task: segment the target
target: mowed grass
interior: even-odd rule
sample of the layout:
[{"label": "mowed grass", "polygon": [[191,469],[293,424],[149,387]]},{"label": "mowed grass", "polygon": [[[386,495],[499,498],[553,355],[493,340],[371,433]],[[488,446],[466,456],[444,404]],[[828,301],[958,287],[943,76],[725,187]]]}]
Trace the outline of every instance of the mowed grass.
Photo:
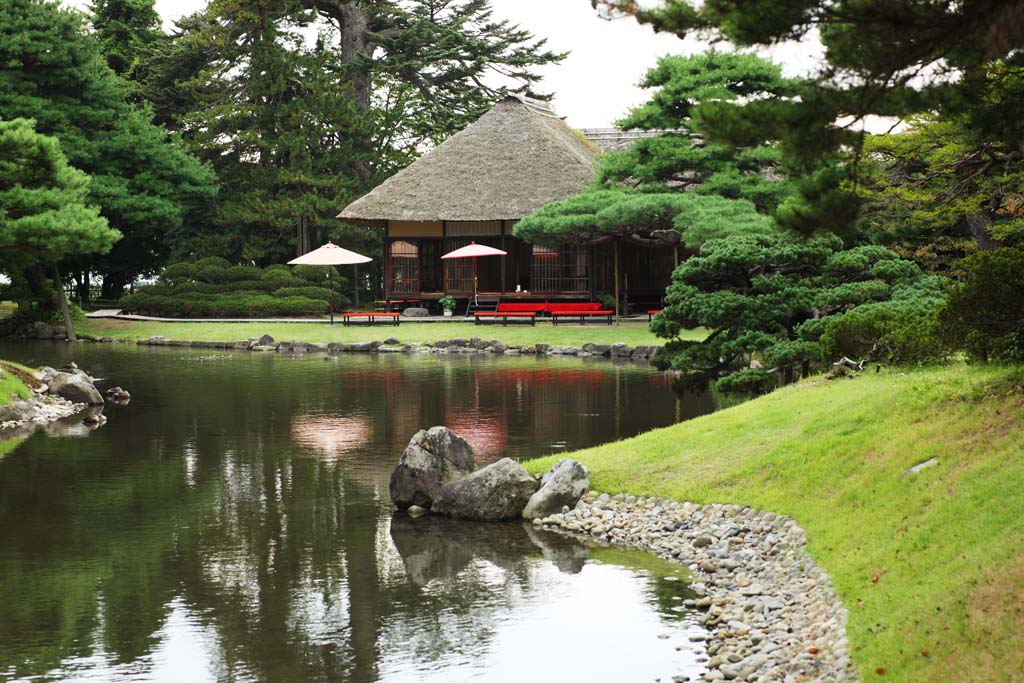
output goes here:
[{"label": "mowed grass", "polygon": [[[522,325],[476,325],[472,323],[404,323],[397,327],[388,325],[330,326],[324,323],[285,322],[261,323],[197,322],[165,322],[110,319],[89,319],[75,327],[79,333],[133,340],[153,336],[162,336],[168,339],[194,341],[232,341],[269,335],[278,341],[291,340],[317,343],[385,340],[391,336],[405,342],[428,342],[454,338],[470,338],[497,339],[508,345],[545,343],[563,346],[579,346],[587,342],[608,343],[622,342],[630,345],[659,345],[663,343],[649,331],[646,322],[615,325],[598,324],[553,326],[546,322],[540,322],[534,327]],[[693,331],[690,338],[700,339],[706,334],[702,331]]]},{"label": "mowed grass", "polygon": [[[671,427],[569,455],[589,465],[594,488],[682,500],[744,504],[794,517],[807,531],[810,552],[829,573],[850,614],[849,633],[855,659],[864,681],[962,682],[1024,681],[1024,367],[955,366],[866,375],[853,380],[809,380],[726,410]],[[561,455],[528,462],[531,471],[545,471]],[[932,457],[939,464],[905,477],[903,471]]]}]

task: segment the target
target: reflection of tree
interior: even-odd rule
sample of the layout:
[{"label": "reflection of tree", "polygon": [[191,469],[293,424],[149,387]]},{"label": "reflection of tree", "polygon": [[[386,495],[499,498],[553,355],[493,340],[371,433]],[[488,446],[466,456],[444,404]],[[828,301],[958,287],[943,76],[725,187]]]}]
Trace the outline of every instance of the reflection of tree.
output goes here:
[{"label": "reflection of tree", "polygon": [[[516,526],[445,528],[445,520],[391,518],[385,487],[391,468],[413,432],[452,416],[488,416],[492,429],[504,429],[510,455],[532,455],[556,440],[583,447],[613,437],[614,382],[642,407],[626,420],[634,431],[671,422],[674,406],[668,388],[648,386],[642,370],[548,359],[346,357],[339,362],[239,354],[229,361],[204,363],[186,359],[198,352],[178,349],[121,350],[89,345],[74,348],[78,365],[129,388],[135,398],[129,407],[107,406],[108,425],[79,440],[33,436],[0,460],[0,652],[18,676],[42,675],[69,659],[102,652],[115,662],[137,661],[155,651],[172,602],[188,612],[212,637],[207,646],[221,679],[369,681],[379,678],[382,653],[406,644],[426,657],[452,647],[485,648],[494,617],[516,597],[543,589],[534,580],[541,555],[569,572],[581,567],[584,552],[578,545]],[[51,357],[19,359],[59,366],[69,347],[53,345]],[[454,643],[451,634],[462,625],[476,635],[472,642]],[[36,351],[26,346],[4,351],[13,358]],[[651,401],[652,391],[663,391],[666,401]]]}]

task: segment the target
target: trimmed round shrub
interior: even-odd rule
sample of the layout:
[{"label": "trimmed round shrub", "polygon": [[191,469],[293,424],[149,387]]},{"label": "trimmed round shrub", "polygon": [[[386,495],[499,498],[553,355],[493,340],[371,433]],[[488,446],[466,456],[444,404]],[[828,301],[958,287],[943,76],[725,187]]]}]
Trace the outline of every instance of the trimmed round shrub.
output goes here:
[{"label": "trimmed round shrub", "polygon": [[254,266],[244,265],[237,265],[229,267],[226,272],[227,280],[232,282],[239,281],[254,281],[259,279],[262,273],[261,269]]},{"label": "trimmed round shrub", "polygon": [[333,296],[335,310],[347,307],[350,302],[347,297],[335,291],[322,287],[310,286],[300,287],[287,287],[278,289],[273,292],[274,297],[282,297],[299,296],[317,300],[321,300],[330,302]]},{"label": "trimmed round shrub", "polygon": [[160,281],[188,280],[194,277],[195,269],[194,264],[181,262],[173,264],[167,267],[160,276]]},{"label": "trimmed round shrub", "polygon": [[226,269],[231,267],[232,265],[229,261],[221,257],[207,257],[197,261],[195,264],[195,269],[198,270],[210,267],[217,267]]}]

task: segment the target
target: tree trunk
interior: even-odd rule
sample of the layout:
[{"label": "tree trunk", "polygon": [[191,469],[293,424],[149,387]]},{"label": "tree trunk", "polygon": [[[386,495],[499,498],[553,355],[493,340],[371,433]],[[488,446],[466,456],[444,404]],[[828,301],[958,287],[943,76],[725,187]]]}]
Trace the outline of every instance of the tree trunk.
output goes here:
[{"label": "tree trunk", "polygon": [[74,330],[73,323],[64,289],[63,281],[60,274],[57,264],[53,265],[54,283],[57,295],[57,299],[63,318],[68,341],[75,342],[77,338]]},{"label": "tree trunk", "polygon": [[23,269],[22,273],[29,291],[31,299],[39,305],[42,311],[56,311],[58,307],[57,300],[50,281],[40,264],[34,264]]},{"label": "tree trunk", "polygon": [[968,215],[966,219],[979,250],[982,251],[992,250],[1004,246],[1001,242],[991,237],[988,230],[994,223],[991,213],[987,210],[976,214]]},{"label": "tree trunk", "polygon": [[107,300],[118,300],[123,296],[125,288],[127,284],[127,278],[124,273],[117,272],[104,274],[101,290],[101,298]]},{"label": "tree trunk", "polygon": [[316,9],[334,20],[338,27],[340,36],[339,45],[343,62],[347,65],[354,65],[349,78],[355,103],[361,113],[370,111],[372,86],[370,68],[370,59],[375,45],[370,38],[370,15],[360,0],[313,0],[309,3]]}]

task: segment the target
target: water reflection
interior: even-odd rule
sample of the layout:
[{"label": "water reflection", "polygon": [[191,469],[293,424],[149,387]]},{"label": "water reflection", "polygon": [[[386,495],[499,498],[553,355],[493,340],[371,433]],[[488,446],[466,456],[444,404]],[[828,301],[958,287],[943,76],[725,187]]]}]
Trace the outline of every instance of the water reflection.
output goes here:
[{"label": "water reflection", "polygon": [[26,345],[0,349],[0,355],[27,363],[57,365],[70,360],[132,391],[131,405],[105,407],[109,422],[86,438],[58,439],[39,432],[11,445],[0,466],[0,680],[336,681],[501,679],[497,671],[527,677],[522,650],[541,651],[554,642],[574,651],[594,644],[638,668],[629,676],[598,657],[564,656],[546,664],[553,673],[569,660],[592,681],[671,677],[693,663],[656,634],[692,628],[677,608],[684,584],[662,580],[677,568],[548,535],[516,525],[495,528],[392,516],[386,493],[389,470],[414,430],[458,418],[499,456],[529,457],[558,439],[579,448],[674,421],[675,397],[644,368],[489,360],[354,357],[327,364],[320,358],[238,355],[231,362],[201,363],[179,350],[60,345]]}]

